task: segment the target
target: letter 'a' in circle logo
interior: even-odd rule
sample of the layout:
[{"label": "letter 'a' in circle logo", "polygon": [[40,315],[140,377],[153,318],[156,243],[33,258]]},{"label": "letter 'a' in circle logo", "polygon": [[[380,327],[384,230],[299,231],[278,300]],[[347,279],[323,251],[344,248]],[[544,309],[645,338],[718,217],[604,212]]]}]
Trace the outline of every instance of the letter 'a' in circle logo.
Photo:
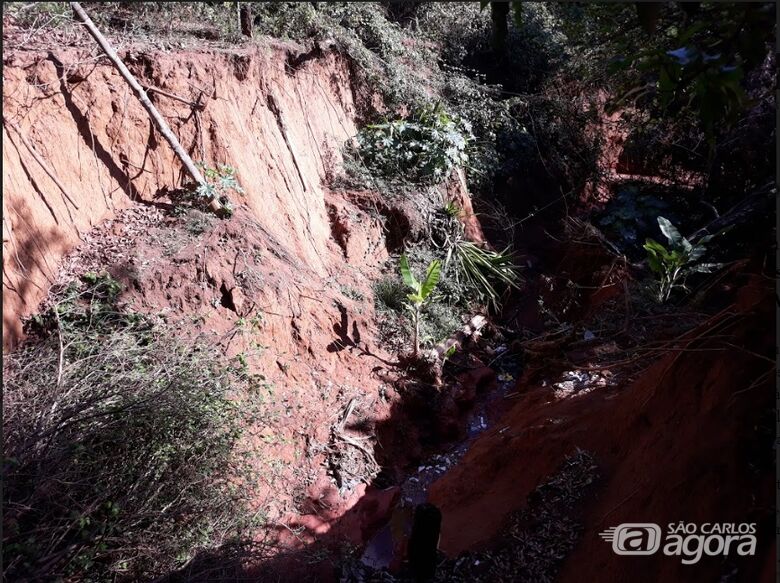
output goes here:
[{"label": "letter 'a' in circle logo", "polygon": [[657,524],[649,523],[624,523],[614,527],[607,529],[598,535],[612,544],[613,551],[619,555],[651,555],[659,549],[661,544],[661,529]]}]

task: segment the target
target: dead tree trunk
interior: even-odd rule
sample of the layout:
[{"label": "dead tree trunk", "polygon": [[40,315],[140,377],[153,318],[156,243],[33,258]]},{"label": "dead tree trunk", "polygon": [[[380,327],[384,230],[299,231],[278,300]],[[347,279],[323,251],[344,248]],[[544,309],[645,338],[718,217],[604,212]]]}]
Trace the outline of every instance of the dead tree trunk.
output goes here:
[{"label": "dead tree trunk", "polygon": [[251,38],[253,33],[253,28],[252,11],[251,6],[247,3],[242,3],[240,6],[240,21],[241,31],[243,35]]},{"label": "dead tree trunk", "polygon": [[[78,2],[69,2],[76,16],[86,27],[88,31],[112,62],[119,72],[135,93],[141,103],[149,114],[158,130],[168,142],[190,176],[199,185],[206,186],[206,181],[188,154],[181,145],[162,116],[151,102],[143,88],[123,63],[114,50]],[[222,208],[218,200],[212,198],[209,202],[210,208],[216,212],[220,212]]]},{"label": "dead tree trunk", "polygon": [[507,19],[509,12],[509,2],[500,2],[490,1],[491,17],[493,25],[493,37],[492,39],[494,51],[503,56],[506,49],[506,41],[508,34],[508,26]]}]

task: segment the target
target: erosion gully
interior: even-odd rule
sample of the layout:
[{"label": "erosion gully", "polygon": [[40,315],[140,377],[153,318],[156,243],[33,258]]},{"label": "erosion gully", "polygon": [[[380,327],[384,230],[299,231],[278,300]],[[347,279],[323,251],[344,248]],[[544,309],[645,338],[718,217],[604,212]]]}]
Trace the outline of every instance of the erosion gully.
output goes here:
[{"label": "erosion gully", "polygon": [[458,464],[477,438],[495,425],[504,409],[502,402],[512,390],[521,371],[519,356],[511,352],[505,344],[494,348],[493,359],[488,365],[496,374],[497,382],[494,389],[478,393],[473,404],[465,415],[466,433],[463,439],[447,445],[437,452],[429,454],[417,468],[406,476],[400,485],[400,494],[388,522],[378,530],[365,546],[361,559],[363,564],[374,569],[396,569],[405,558],[403,541],[407,540],[411,533],[414,510],[418,505],[427,503],[430,486]]}]

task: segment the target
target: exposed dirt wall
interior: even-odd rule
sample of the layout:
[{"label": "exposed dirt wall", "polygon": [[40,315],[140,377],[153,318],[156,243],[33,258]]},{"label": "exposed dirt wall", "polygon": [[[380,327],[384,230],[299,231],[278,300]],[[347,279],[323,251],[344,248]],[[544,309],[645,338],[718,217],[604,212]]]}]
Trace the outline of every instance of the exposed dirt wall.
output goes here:
[{"label": "exposed dirt wall", "polygon": [[[275,43],[240,52],[128,52],[122,57],[142,83],[206,106],[201,110],[159,94],[149,94],[195,161],[234,166],[244,193],[230,193],[236,212],[226,220],[176,204],[172,192],[184,182],[179,163],[151,126],[147,115],[113,67],[73,48],[53,53],[17,53],[6,58],[3,127],[4,345],[8,348],[22,340],[22,317],[35,312],[53,284],[79,278],[88,271],[106,271],[123,285],[122,307],[164,320],[183,336],[197,336],[221,346],[228,358],[261,375],[267,391],[263,420],[249,436],[260,480],[252,499],[286,544],[295,547],[336,527],[360,540],[361,532],[387,512],[388,501],[340,525],[340,518],[359,500],[386,495],[356,479],[341,490],[333,484],[333,459],[339,452],[330,428],[348,406],[359,433],[388,418],[392,408],[395,363],[378,340],[371,283],[388,259],[388,251],[401,248],[416,217],[414,207],[369,191],[337,191],[327,187],[340,168],[343,143],[355,134],[359,97],[345,56]],[[463,209],[466,234],[474,240],[483,238],[461,172],[440,186],[443,194]],[[303,531],[293,537],[287,524],[302,525]]]},{"label": "exposed dirt wall", "polygon": [[[31,313],[54,280],[59,259],[91,227],[134,200],[153,205],[162,190],[179,188],[184,178],[169,146],[153,131],[148,116],[123,80],[105,59],[97,59],[83,50],[68,49],[46,53],[17,53],[7,56],[4,69],[3,186],[3,302],[4,346],[11,346],[21,338],[20,317]],[[199,112],[186,104],[152,92],[151,98],[194,159],[234,166],[245,192],[242,202],[284,249],[320,275],[327,273],[329,259],[323,254],[330,231],[321,179],[338,164],[340,145],[355,132],[355,109],[349,70],[344,58],[333,53],[292,59],[297,53],[285,45],[271,45],[238,53],[155,53],[153,58],[142,52],[123,53],[123,58],[142,84],[154,86],[194,102],[200,98],[206,107]],[[30,148],[44,161],[46,168],[37,162]]]},{"label": "exposed dirt wall", "polygon": [[[737,274],[723,287],[728,307],[685,335],[685,342],[659,356],[657,361],[629,383],[566,398],[554,398],[549,387],[520,382],[504,417],[467,452],[464,461],[431,487],[431,498],[443,511],[441,549],[454,556],[463,551],[487,546],[506,524],[508,514],[527,505],[527,496],[579,448],[593,453],[600,472],[595,496],[571,516],[583,524],[582,537],[563,565],[560,581],[693,581],[718,580],[731,572],[735,581],[769,581],[770,571],[761,568],[774,562],[773,511],[762,502],[770,499],[774,482],[771,452],[773,419],[772,392],[774,331],[765,324],[772,315],[772,283],[755,273]],[[600,539],[598,533],[617,524],[632,522],[657,522],[665,532],[668,523],[691,522],[758,523],[757,557],[706,557],[696,565],[683,565],[676,556],[622,557],[614,554],[610,544]]]}]

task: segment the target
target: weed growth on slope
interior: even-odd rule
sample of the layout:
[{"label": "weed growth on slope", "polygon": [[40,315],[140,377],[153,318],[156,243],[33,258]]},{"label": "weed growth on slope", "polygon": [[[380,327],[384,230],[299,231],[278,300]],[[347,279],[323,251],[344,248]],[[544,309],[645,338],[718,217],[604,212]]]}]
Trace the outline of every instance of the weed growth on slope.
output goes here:
[{"label": "weed growth on slope", "polygon": [[241,451],[239,440],[258,414],[250,395],[252,379],[235,374],[212,348],[202,343],[185,343],[145,317],[124,313],[116,303],[120,284],[105,275],[89,274],[82,282],[72,284],[53,299],[50,309],[32,322],[37,340],[4,358],[4,532],[3,559],[6,577],[15,580],[41,580],[59,576],[76,580],[148,580],[186,562],[197,550],[213,547],[240,534],[251,522],[247,504],[252,482],[249,460]]},{"label": "weed growth on slope", "polygon": [[497,309],[500,303],[502,292],[509,288],[519,289],[520,277],[519,268],[515,265],[508,248],[501,252],[484,248],[466,240],[459,240],[453,246],[447,257],[447,262],[452,262],[456,279],[464,282],[476,297]]},{"label": "weed growth on slope", "polygon": [[473,140],[470,122],[445,112],[441,105],[419,109],[409,117],[366,126],[358,133],[357,142],[359,156],[371,171],[387,177],[401,176],[408,180],[439,182],[447,178],[455,168],[464,166],[468,161],[467,145]]}]

